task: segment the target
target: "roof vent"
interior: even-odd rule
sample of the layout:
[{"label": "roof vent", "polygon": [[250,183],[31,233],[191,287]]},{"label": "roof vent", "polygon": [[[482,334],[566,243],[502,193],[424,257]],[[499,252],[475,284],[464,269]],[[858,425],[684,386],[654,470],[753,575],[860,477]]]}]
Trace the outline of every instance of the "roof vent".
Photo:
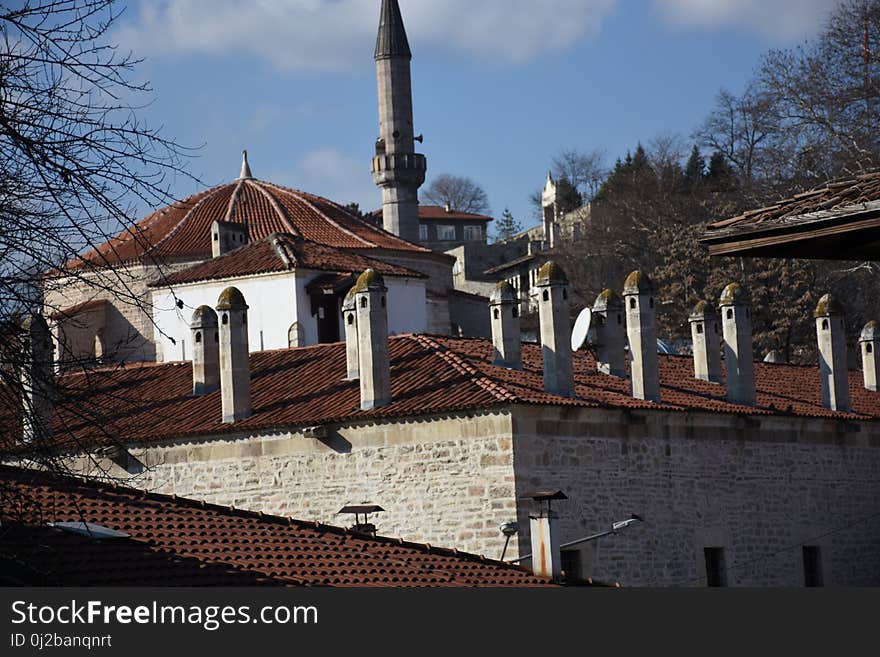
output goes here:
[{"label": "roof vent", "polygon": [[452,213],[452,208],[451,204],[447,201],[445,204],[445,212],[448,213]]},{"label": "roof vent", "polygon": [[94,540],[106,540],[130,538],[130,534],[108,528],[104,526],[88,522],[80,521],[76,522],[49,522],[47,525],[68,533],[88,537]]},{"label": "roof vent", "polygon": [[[360,533],[375,535],[377,530],[375,525],[369,522],[369,515],[385,511],[381,506],[365,504],[366,505],[351,505],[343,507],[337,514],[354,514],[355,518],[355,523],[350,529],[353,531]],[[360,519],[362,514],[363,520]]]}]

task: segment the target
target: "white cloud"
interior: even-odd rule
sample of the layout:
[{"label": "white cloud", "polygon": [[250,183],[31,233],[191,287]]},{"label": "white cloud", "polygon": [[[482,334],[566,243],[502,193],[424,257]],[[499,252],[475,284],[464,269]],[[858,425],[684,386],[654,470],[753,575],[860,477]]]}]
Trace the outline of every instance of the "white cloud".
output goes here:
[{"label": "white cloud", "polygon": [[293,169],[269,174],[262,178],[273,182],[319,195],[341,204],[358,202],[362,210],[367,211],[381,207],[381,194],[372,181],[369,159],[351,157],[336,149],[327,147],[310,151],[303,156]]},{"label": "white cloud", "polygon": [[737,27],[758,33],[776,42],[791,42],[815,34],[836,4],[836,0],[654,0],[654,6],[668,22],[677,26],[718,28]]},{"label": "white cloud", "polygon": [[[116,36],[121,46],[135,50],[138,55],[156,57],[187,53],[214,54],[242,54],[261,57],[282,70],[328,70],[348,68],[370,56],[378,25],[379,0],[142,0],[135,14]],[[602,21],[619,0],[407,0],[400,1],[413,50],[435,47],[513,62],[527,60],[544,52],[561,49],[599,31]]]}]

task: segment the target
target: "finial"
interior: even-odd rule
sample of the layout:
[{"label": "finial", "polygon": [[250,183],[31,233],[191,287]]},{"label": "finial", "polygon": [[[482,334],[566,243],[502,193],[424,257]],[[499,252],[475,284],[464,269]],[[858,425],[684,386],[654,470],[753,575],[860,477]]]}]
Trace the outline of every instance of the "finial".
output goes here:
[{"label": "finial", "polygon": [[247,150],[242,150],[242,165],[239,179],[249,179],[253,178],[249,165],[248,160],[247,154]]}]

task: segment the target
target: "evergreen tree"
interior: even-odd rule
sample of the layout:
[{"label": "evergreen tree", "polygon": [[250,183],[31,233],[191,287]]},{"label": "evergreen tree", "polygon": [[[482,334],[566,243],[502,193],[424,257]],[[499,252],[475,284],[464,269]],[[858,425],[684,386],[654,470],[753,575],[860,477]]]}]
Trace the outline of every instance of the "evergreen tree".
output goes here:
[{"label": "evergreen tree", "polygon": [[706,172],[706,165],[704,157],[701,154],[698,147],[694,145],[690,156],[685,167],[684,174],[684,180],[685,188],[689,191],[693,190],[701,183]]},{"label": "evergreen tree", "polygon": [[495,241],[499,242],[510,238],[522,231],[522,226],[514,217],[508,207],[505,207],[501,217],[495,223]]}]

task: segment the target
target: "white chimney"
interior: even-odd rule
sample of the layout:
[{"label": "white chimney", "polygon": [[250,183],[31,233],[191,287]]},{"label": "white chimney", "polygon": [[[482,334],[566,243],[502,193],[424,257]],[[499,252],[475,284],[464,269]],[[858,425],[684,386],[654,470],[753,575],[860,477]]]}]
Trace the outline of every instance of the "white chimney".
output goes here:
[{"label": "white chimney", "polygon": [[345,297],[342,306],[342,311],[345,335],[346,351],[347,380],[357,380],[359,377],[359,359],[357,317],[355,294],[355,287],[352,287]]},{"label": "white chimney", "polygon": [[211,228],[212,254],[214,258],[245,245],[248,243],[248,225],[242,223],[223,221],[213,221]]},{"label": "white chimney", "polygon": [[880,323],[874,320],[866,324],[861,333],[860,338],[860,344],[862,355],[864,385],[867,390],[876,391],[880,390],[877,383],[880,383],[880,358],[878,358],[878,349],[880,349]]},{"label": "white chimney", "polygon": [[598,371],[618,377],[626,377],[625,361],[626,351],[626,328],[624,320],[624,304],[619,295],[611,289],[605,289],[598,296],[593,307],[593,322],[596,333],[596,358]]},{"label": "white chimney", "polygon": [[217,310],[219,317],[219,346],[220,380],[222,399],[222,422],[233,423],[249,417],[252,412],[250,381],[247,315],[248,307],[242,294],[237,288],[229,287],[222,292],[218,301]]},{"label": "white chimney", "polygon": [[632,394],[633,398],[660,402],[659,368],[657,353],[657,342],[654,315],[653,285],[647,274],[641,271],[634,271],[626,279],[623,292],[630,357]]},{"label": "white chimney", "polygon": [[535,288],[537,296],[543,361],[544,387],[546,392],[567,397],[574,397],[574,384],[572,370],[571,331],[569,314],[568,281],[565,273],[559,265],[552,261],[547,261],[540,269],[537,275]]},{"label": "white chimney", "polygon": [[533,573],[537,576],[559,580],[562,574],[561,563],[561,543],[559,539],[559,517],[551,508],[552,500],[564,500],[568,497],[560,491],[554,492],[536,492],[528,496],[541,505],[546,502],[546,507],[542,507],[537,513],[530,515],[531,561]]},{"label": "white chimney", "polygon": [[544,249],[551,249],[555,247],[557,236],[557,222],[559,201],[558,194],[558,189],[551,172],[548,172],[547,180],[542,195],[542,206]]},{"label": "white chimney", "polygon": [[732,403],[744,405],[755,405],[755,387],[751,319],[751,315],[746,293],[742,286],[736,283],[731,283],[722,292],[719,303],[722,316],[722,325],[726,371],[727,399]]},{"label": "white chimney", "polygon": [[849,411],[849,384],[848,377],[845,316],[842,306],[831,294],[826,294],[820,300],[814,312],[819,352],[819,359],[823,406],[836,411]]},{"label": "white chimney", "polygon": [[202,396],[214,391],[220,386],[219,341],[219,331],[218,320],[216,312],[208,306],[200,306],[193,314],[190,326],[191,330],[191,340],[193,347],[193,396]]},{"label": "white chimney", "polygon": [[20,382],[22,394],[22,442],[28,442],[51,437],[54,408],[54,365],[52,336],[48,324],[42,315],[33,315],[23,322],[21,337],[22,341],[21,350],[22,366],[20,372]]},{"label": "white chimney", "polygon": [[355,300],[357,309],[357,321],[359,372],[362,410],[368,410],[386,405],[391,402],[389,349],[387,315],[387,290],[381,275],[371,269],[367,269],[358,279],[354,287]]},{"label": "white chimney", "polygon": [[521,369],[521,339],[519,307],[520,303],[519,297],[514,288],[507,281],[499,282],[491,295],[489,305],[493,347],[493,364],[511,369]]},{"label": "white chimney", "polygon": [[693,348],[694,374],[697,379],[721,384],[721,369],[720,365],[721,335],[717,310],[710,302],[700,301],[695,307],[689,317],[691,328]]}]

